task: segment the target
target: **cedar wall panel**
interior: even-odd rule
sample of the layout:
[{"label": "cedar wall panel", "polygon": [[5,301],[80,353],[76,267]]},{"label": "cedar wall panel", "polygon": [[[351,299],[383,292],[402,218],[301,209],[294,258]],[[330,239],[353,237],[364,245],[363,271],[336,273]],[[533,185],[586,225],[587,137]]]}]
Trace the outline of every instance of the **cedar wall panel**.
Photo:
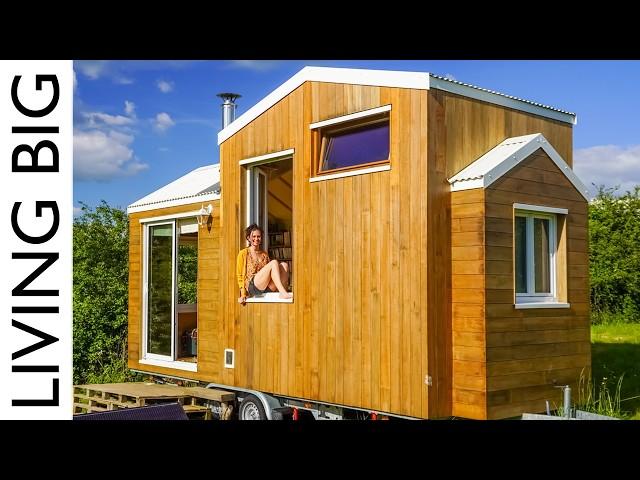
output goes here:
[{"label": "cedar wall panel", "polygon": [[[435,342],[447,342],[447,317],[439,317],[444,326],[428,335],[428,317],[438,309],[430,306],[428,296],[439,295],[446,300],[446,284],[429,283],[429,272],[438,267],[427,256],[440,252],[446,260],[446,248],[435,245],[428,232],[447,220],[446,212],[438,219],[429,222],[425,213],[447,203],[443,196],[427,197],[427,139],[428,91],[307,82],[221,144],[222,228],[222,332],[220,349],[235,348],[237,366],[222,373],[222,383],[279,394],[423,418],[448,415],[449,395],[445,370],[429,370],[430,360],[439,361],[438,355],[450,356],[450,349],[439,354],[428,354]],[[245,168],[238,165],[239,160],[291,148],[295,149],[293,165],[293,234],[294,302],[290,304],[237,304],[238,290],[235,280],[235,257],[244,244],[241,231],[245,226],[244,194]],[[391,103],[391,170],[383,172],[310,183],[312,144],[310,123]],[[441,392],[424,384],[428,373]],[[444,159],[434,156],[428,162],[440,161],[444,179]]]},{"label": "cedar wall panel", "polygon": [[[427,295],[422,297],[421,309],[428,320],[428,358],[424,357],[425,364],[423,368],[427,370],[427,363],[431,366],[430,371],[433,381],[429,393],[430,417],[443,417],[452,415],[453,352],[452,347],[452,278],[451,271],[452,213],[450,185],[447,180],[446,133],[445,116],[445,95],[440,90],[430,90],[428,97],[428,130],[422,132],[420,143],[422,147],[428,149],[428,162],[420,165],[420,179],[427,178],[427,190],[423,200],[422,213],[426,210],[427,215],[420,215],[421,232],[428,232],[426,264],[422,264],[420,269],[422,282],[426,281],[428,286]],[[412,183],[412,189],[420,189],[420,184]]]},{"label": "cedar wall panel", "polygon": [[199,210],[201,203],[159,209],[136,213],[129,215],[130,242],[129,255],[128,366],[133,369],[154,373],[211,382],[220,382],[223,358],[218,333],[221,327],[220,312],[220,270],[219,266],[220,252],[220,201],[212,201],[213,210],[211,228],[200,227],[199,231],[198,256],[198,372],[190,372],[178,369],[164,368],[140,363],[142,334],[142,238],[143,226],[140,219]]},{"label": "cedar wall panel", "polygon": [[562,122],[510,109],[473,99],[441,91],[445,111],[447,172],[449,178],[493,148],[507,138],[536,133],[542,133],[558,152],[571,168],[572,164],[572,125]]},{"label": "cedar wall panel", "polygon": [[451,238],[452,316],[453,376],[452,415],[475,419],[486,419],[487,410],[486,385],[487,367],[486,356],[485,299],[485,254],[484,189],[473,189],[463,191],[451,192]]},{"label": "cedar wall panel", "polygon": [[[547,398],[560,406],[562,399],[561,390],[553,386],[568,384],[575,388],[582,369],[590,368],[591,358],[589,321],[587,221],[587,204],[584,199],[542,150],[538,150],[486,190],[485,230],[486,246],[486,361],[488,418],[502,418],[519,415],[524,411],[543,412]],[[569,309],[535,309],[515,310],[514,305],[513,254],[513,203],[521,203],[566,208],[570,211],[566,217],[566,240],[562,242],[559,253],[566,259],[566,269],[558,277],[559,284],[567,283]]]}]

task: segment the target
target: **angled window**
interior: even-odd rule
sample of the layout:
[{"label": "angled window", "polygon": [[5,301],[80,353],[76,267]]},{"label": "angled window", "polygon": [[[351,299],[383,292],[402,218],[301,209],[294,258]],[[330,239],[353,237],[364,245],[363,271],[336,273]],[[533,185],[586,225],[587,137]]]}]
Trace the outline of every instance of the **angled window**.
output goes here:
[{"label": "angled window", "polygon": [[322,175],[337,174],[374,167],[380,167],[389,164],[390,148],[390,106],[385,106],[320,122],[310,125],[315,131],[318,148],[315,155],[315,166],[314,171],[316,175]]},{"label": "angled window", "polygon": [[367,166],[389,162],[389,120],[387,118],[377,122],[366,125],[326,132],[323,136],[323,155],[320,167],[320,172],[329,172],[356,167]]}]

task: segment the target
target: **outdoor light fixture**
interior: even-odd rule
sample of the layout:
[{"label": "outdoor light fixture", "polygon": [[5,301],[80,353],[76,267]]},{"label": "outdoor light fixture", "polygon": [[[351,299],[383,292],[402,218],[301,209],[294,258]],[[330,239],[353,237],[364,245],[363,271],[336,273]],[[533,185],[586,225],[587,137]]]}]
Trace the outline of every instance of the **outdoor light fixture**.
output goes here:
[{"label": "outdoor light fixture", "polygon": [[208,218],[211,214],[213,208],[211,204],[210,203],[207,207],[201,206],[201,208],[198,213],[198,225],[202,226],[202,225],[207,223]]}]

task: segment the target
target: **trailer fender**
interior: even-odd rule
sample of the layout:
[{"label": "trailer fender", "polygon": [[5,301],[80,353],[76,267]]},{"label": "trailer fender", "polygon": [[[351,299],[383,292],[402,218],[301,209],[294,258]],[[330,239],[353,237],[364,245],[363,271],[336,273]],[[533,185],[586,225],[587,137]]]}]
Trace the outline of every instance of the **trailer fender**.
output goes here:
[{"label": "trailer fender", "polygon": [[[268,420],[282,420],[282,413],[274,409],[282,408],[282,405],[278,399],[272,396],[259,391],[241,388],[239,387],[232,387],[225,385],[213,383],[209,383],[205,388],[214,388],[255,395],[261,402],[264,408]],[[241,393],[238,397],[244,397]]]}]

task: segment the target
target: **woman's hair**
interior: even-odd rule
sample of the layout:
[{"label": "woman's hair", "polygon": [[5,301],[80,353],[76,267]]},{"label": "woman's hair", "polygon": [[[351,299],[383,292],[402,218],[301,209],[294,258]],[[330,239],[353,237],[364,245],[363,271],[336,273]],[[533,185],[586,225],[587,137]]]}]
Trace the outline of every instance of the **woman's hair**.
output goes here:
[{"label": "woman's hair", "polygon": [[264,232],[262,228],[258,225],[254,223],[250,225],[245,229],[245,237],[250,243],[250,237],[253,232],[253,231],[258,230],[264,237]]}]

